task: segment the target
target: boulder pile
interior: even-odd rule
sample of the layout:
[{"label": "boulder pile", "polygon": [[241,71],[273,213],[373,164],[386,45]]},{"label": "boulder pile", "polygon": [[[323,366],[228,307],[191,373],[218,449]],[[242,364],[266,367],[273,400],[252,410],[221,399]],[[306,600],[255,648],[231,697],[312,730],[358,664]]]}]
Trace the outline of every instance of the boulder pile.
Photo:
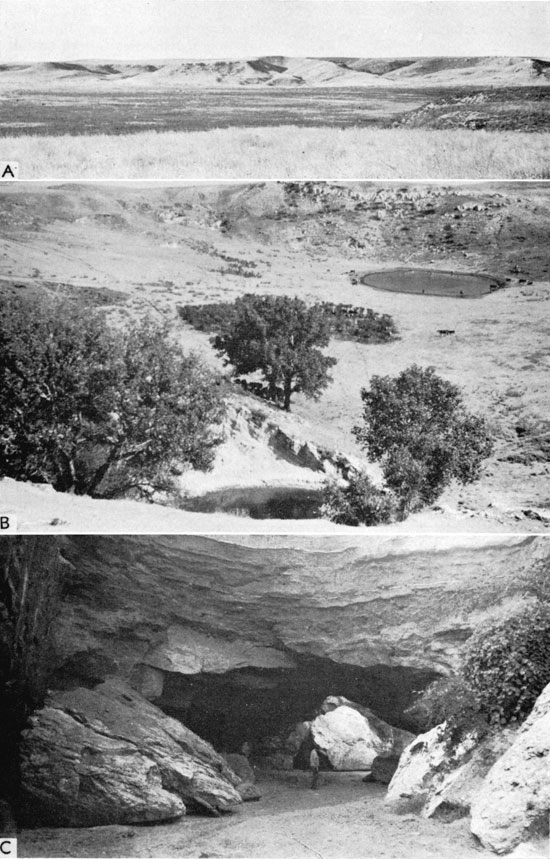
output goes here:
[{"label": "boulder pile", "polygon": [[424,817],[449,821],[470,815],[472,832],[485,848],[499,854],[509,853],[534,838],[547,836],[550,816],[550,683],[540,695],[530,715],[520,727],[497,730],[481,738],[475,730],[464,736],[460,742],[452,744],[445,723],[417,737],[405,750],[388,788],[385,803],[395,813],[417,813]]}]

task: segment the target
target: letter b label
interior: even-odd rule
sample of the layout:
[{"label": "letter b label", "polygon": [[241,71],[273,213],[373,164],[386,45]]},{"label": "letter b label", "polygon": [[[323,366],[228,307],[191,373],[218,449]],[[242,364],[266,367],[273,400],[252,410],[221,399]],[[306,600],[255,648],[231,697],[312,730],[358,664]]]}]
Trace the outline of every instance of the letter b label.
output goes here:
[{"label": "letter b label", "polygon": [[[9,514],[0,514],[0,534],[3,535],[9,534],[13,534],[17,532],[17,519],[15,515]],[[0,859],[1,859],[1,850],[0,852]]]}]

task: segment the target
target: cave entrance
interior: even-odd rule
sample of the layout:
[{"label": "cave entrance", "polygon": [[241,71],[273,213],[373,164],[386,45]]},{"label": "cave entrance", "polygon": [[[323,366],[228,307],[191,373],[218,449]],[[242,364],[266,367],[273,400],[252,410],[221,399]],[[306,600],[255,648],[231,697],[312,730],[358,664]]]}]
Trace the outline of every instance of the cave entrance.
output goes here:
[{"label": "cave entrance", "polygon": [[278,739],[283,743],[298,722],[313,719],[325,697],[337,694],[370,708],[381,718],[393,726],[415,731],[418,726],[404,712],[415,700],[415,694],[440,676],[434,672],[403,667],[373,666],[367,668],[346,664],[340,664],[324,658],[298,657],[296,669],[271,669],[245,668],[221,674],[184,675],[166,672],[162,696],[154,702],[168,714],[181,720],[185,725],[210,742],[218,751],[240,752],[245,741],[255,750],[269,751],[270,744],[276,748]]}]

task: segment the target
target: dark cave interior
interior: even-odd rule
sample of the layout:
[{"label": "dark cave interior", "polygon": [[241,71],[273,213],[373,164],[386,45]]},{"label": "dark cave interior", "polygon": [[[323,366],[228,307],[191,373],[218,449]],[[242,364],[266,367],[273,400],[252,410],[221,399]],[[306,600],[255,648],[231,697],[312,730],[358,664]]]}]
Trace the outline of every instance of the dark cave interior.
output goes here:
[{"label": "dark cave interior", "polygon": [[207,674],[185,675],[165,672],[162,696],[152,701],[166,713],[181,720],[186,726],[213,744],[218,751],[238,752],[246,741],[255,749],[265,748],[268,738],[287,737],[297,722],[312,719],[325,698],[330,695],[339,695],[370,708],[381,718],[393,726],[415,731],[417,724],[403,712],[414,702],[415,694],[441,675],[409,668],[380,665],[365,668],[353,665],[337,663],[325,658],[305,656],[298,656],[296,669],[275,669],[245,668],[221,674]]}]

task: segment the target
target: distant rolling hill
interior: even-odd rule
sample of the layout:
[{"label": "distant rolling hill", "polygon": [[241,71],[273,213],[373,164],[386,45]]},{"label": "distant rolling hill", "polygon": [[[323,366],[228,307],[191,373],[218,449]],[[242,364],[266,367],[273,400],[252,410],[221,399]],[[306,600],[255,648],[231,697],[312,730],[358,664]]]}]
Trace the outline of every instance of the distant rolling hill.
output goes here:
[{"label": "distant rolling hill", "polygon": [[0,91],[56,89],[169,89],[265,86],[270,87],[409,87],[470,86],[480,87],[542,85],[550,85],[550,61],[525,57],[484,57],[374,58],[295,58],[283,56],[270,56],[244,60],[174,60],[143,62],[109,62],[93,61],[18,63],[0,65]]}]

